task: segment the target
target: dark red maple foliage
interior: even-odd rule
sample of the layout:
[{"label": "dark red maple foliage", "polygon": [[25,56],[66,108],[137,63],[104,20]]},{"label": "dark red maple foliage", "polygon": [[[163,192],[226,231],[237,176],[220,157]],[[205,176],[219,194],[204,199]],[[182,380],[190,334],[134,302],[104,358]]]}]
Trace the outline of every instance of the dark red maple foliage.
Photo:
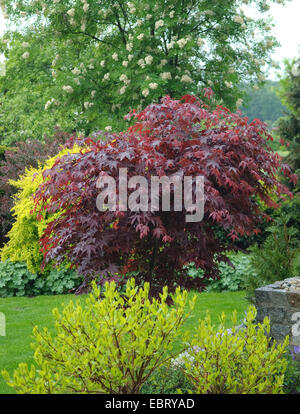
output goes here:
[{"label": "dark red maple foliage", "polygon": [[[193,96],[187,95],[180,100],[173,100],[167,96],[162,99],[160,104],[151,104],[139,114],[134,111],[126,117],[135,118],[137,122],[124,133],[106,135],[106,141],[83,140],[79,144],[89,149],[79,154],[67,155],[58,160],[52,169],[45,172],[44,182],[35,195],[36,209],[47,209],[51,214],[61,210],[63,214],[49,224],[41,240],[45,261],[54,261],[59,264],[68,259],[85,278],[82,292],[93,277],[102,282],[112,279],[122,283],[128,272],[135,271],[137,281],[150,281],[154,296],[166,284],[172,291],[178,285],[188,289],[201,289],[204,279],[188,277],[185,265],[191,262],[205,271],[205,277],[218,277],[218,261],[226,260],[224,253],[233,246],[224,244],[217,238],[217,229],[223,228],[233,240],[240,235],[256,233],[258,223],[264,218],[257,201],[258,197],[269,206],[276,207],[269,194],[273,193],[291,195],[286,187],[277,180],[276,175],[280,170],[292,180],[296,179],[288,166],[281,163],[281,158],[270,150],[265,138],[272,139],[264,123],[258,120],[248,123],[247,119],[220,106],[213,110]],[[205,179],[205,218],[199,223],[185,223],[186,211],[154,212],[111,211],[99,212],[96,207],[96,199],[99,192],[95,184],[100,173],[108,174],[116,179],[118,185],[119,168],[128,168],[128,178],[138,175],[146,177],[149,183],[151,176],[169,176],[175,173],[187,176],[203,175]],[[211,91],[207,91],[207,97],[211,96]]]}]

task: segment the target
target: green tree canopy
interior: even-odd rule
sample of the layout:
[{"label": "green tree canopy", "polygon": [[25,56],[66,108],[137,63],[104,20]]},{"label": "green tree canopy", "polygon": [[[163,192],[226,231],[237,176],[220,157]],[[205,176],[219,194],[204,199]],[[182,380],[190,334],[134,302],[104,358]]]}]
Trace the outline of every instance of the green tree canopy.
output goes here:
[{"label": "green tree canopy", "polygon": [[[3,38],[2,49],[7,59],[7,76],[0,80],[2,118],[0,127],[3,135],[10,141],[28,136],[38,137],[53,124],[58,123],[63,127],[89,133],[97,129],[119,129],[123,127],[122,117],[132,108],[141,108],[167,94],[177,98],[187,93],[200,95],[203,88],[210,87],[214,90],[216,99],[233,109],[240,105],[243,92],[239,86],[242,82],[251,84],[264,81],[265,70],[272,62],[270,55],[277,43],[270,33],[272,23],[268,11],[272,2],[284,3],[284,0],[136,0],[129,2],[117,0],[7,0],[8,29]],[[258,12],[255,18],[247,16],[249,6]]]}]

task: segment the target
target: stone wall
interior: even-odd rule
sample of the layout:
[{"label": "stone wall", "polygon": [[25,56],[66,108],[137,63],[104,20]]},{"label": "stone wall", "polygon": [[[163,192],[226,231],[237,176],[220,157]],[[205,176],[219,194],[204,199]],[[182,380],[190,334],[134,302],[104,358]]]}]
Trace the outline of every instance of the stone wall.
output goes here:
[{"label": "stone wall", "polygon": [[256,289],[255,294],[257,313],[257,322],[262,322],[266,315],[270,320],[271,330],[270,335],[277,341],[282,341],[289,334],[291,352],[295,353],[299,352],[295,357],[300,360],[300,281],[300,277],[297,277],[278,282]]}]

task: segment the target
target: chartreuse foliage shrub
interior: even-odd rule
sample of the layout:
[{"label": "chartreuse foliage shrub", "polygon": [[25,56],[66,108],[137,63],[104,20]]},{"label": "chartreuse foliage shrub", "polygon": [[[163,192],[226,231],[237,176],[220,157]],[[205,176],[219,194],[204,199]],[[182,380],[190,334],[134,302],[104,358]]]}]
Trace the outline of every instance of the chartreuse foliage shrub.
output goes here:
[{"label": "chartreuse foliage shrub", "polygon": [[94,283],[92,292],[86,300],[85,306],[71,302],[60,312],[54,308],[56,336],[51,336],[47,329],[41,330],[34,328],[35,343],[34,347],[35,351],[34,355],[35,365],[30,368],[25,364],[20,364],[14,373],[12,379],[6,371],[2,372],[7,382],[19,393],[36,393],[40,394],[55,393],[138,393],[144,383],[154,371],[175,355],[172,352],[174,339],[179,337],[179,329],[190,313],[194,305],[196,297],[187,304],[187,292],[178,288],[173,296],[174,307],[170,308],[166,302],[168,294],[166,287],[158,300],[149,301],[149,284],[145,283],[143,288],[136,287],[134,278],[127,281],[125,294],[120,295],[115,282],[106,283],[103,293]]},{"label": "chartreuse foliage shrub", "polygon": [[81,284],[82,279],[75,270],[68,269],[65,267],[58,269],[56,268],[49,270],[42,278],[40,274],[30,272],[27,268],[26,263],[22,262],[13,262],[7,261],[5,262],[0,262],[0,297],[27,296],[63,294],[75,289]]},{"label": "chartreuse foliage shrub", "polygon": [[9,182],[18,189],[14,199],[15,201],[12,209],[15,221],[11,229],[8,234],[9,240],[1,250],[1,261],[9,260],[13,262],[25,262],[30,273],[37,273],[41,271],[41,264],[43,260],[43,256],[40,250],[39,239],[50,221],[60,216],[59,210],[53,214],[43,211],[38,214],[34,211],[35,203],[34,205],[33,195],[43,181],[43,172],[52,167],[58,159],[69,153],[69,154],[78,153],[81,148],[76,144],[71,148],[64,148],[55,156],[49,159],[44,163],[35,168],[31,167],[25,170],[24,174],[16,180]]},{"label": "chartreuse foliage shrub", "polygon": [[[44,136],[43,141],[35,140],[28,140],[15,143],[13,147],[0,145],[0,248],[7,241],[5,236],[10,229],[14,221],[11,212],[13,205],[14,199],[13,197],[17,190],[16,187],[10,184],[10,180],[17,180],[19,176],[23,175],[26,169],[30,167],[36,168],[47,159],[56,155],[60,150],[62,145],[66,144],[66,141],[70,139],[71,135],[64,132],[57,128],[55,128],[53,137]],[[6,139],[7,134],[5,133]]]},{"label": "chartreuse foliage shrub", "polygon": [[[187,300],[187,292],[178,288],[173,296],[173,306],[169,307],[166,302],[168,294],[166,286],[158,299],[149,299],[149,284],[145,283],[144,288],[138,288],[133,278],[127,281],[125,292],[121,294],[114,282],[108,283],[101,289],[93,281],[93,290],[85,300],[85,304],[71,302],[60,312],[54,308],[56,334],[52,335],[45,329],[34,328],[35,343],[33,344],[35,365],[20,364],[11,377],[7,371],[1,371],[7,383],[19,393],[35,393],[39,394],[56,393],[125,393],[156,392],[231,393],[281,393],[287,364],[285,354],[288,342],[288,337],[282,345],[271,344],[268,335],[270,326],[267,317],[262,324],[254,324],[256,313],[254,306],[249,308],[246,318],[244,330],[225,330],[225,315],[221,316],[221,326],[217,329],[212,326],[209,315],[199,323],[193,336],[189,333],[182,334],[181,326],[190,315],[194,307],[195,299]],[[181,349],[174,353],[174,341],[182,343]],[[237,320],[235,313],[232,318],[232,323],[236,326]]]},{"label": "chartreuse foliage shrub", "polygon": [[[271,327],[267,317],[262,324],[255,324],[256,310],[254,306],[250,306],[245,319],[245,329],[236,330],[235,326],[232,330],[225,329],[225,314],[222,315],[220,326],[216,331],[211,322],[209,313],[204,320],[200,321],[188,352],[182,358],[182,367],[186,376],[193,385],[189,392],[201,394],[274,394],[283,393],[284,376],[287,366],[287,360],[284,358],[288,344],[288,336],[282,344],[270,344],[271,340],[268,336]],[[232,320],[234,327],[237,321],[236,314],[233,314]]]}]

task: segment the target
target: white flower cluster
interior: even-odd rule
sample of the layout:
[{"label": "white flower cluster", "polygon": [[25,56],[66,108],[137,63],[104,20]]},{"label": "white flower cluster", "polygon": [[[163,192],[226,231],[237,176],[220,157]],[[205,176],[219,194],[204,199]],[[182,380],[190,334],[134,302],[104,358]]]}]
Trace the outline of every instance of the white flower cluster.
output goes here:
[{"label": "white flower cluster", "polygon": [[[233,19],[236,23],[240,24],[243,29],[246,29],[247,27],[247,26],[244,20],[241,16],[236,15],[236,17],[235,15]],[[250,16],[249,18],[245,18],[249,21],[251,20]]]},{"label": "white flower cluster", "polygon": [[234,22],[239,24],[242,25],[244,24],[244,21],[242,17],[237,15],[233,17]]},{"label": "white flower cluster", "polygon": [[139,59],[138,62],[137,62],[140,67],[143,68],[145,67],[145,63],[144,59]]},{"label": "white flower cluster", "polygon": [[126,86],[122,86],[124,87],[121,87],[119,91],[120,95],[123,95],[125,92],[127,87]]},{"label": "white flower cluster", "polygon": [[69,85],[64,85],[62,88],[64,91],[70,94],[73,93],[73,88]]},{"label": "white flower cluster", "polygon": [[54,104],[58,105],[58,101],[56,99],[52,98],[53,99],[48,100],[45,105],[44,109],[47,110],[48,110],[51,105]]},{"label": "white flower cluster", "polygon": [[81,27],[80,28],[82,32],[85,32],[86,27],[86,23],[84,19],[83,19],[81,23]]},{"label": "white flower cluster", "polygon": [[71,72],[75,75],[79,75],[81,72],[81,70],[79,68],[75,67]]},{"label": "white flower cluster", "polygon": [[236,103],[237,108],[241,107],[243,103],[243,99],[239,98]]},{"label": "white flower cluster", "polygon": [[145,97],[147,97],[149,94],[149,90],[150,89],[146,88],[142,91],[142,95]]},{"label": "white flower cluster", "polygon": [[76,9],[72,8],[68,10],[67,13],[70,17],[74,17],[75,15],[75,10]]},{"label": "white flower cluster", "polygon": [[126,74],[122,74],[119,79],[127,85],[129,85],[131,81],[130,78],[129,80]]},{"label": "white flower cluster", "polygon": [[188,83],[193,83],[193,81],[190,76],[189,76],[185,74],[183,76],[182,74],[181,81],[181,82]]},{"label": "white flower cluster", "polygon": [[23,52],[22,58],[24,59],[28,59],[29,57],[29,52],[25,52],[24,54]]},{"label": "white flower cluster", "polygon": [[203,12],[205,15],[212,16],[215,14],[214,11],[211,10],[207,10]]},{"label": "white flower cluster", "polygon": [[115,112],[115,110],[120,108],[122,106],[119,104],[113,104],[111,108],[112,112]]},{"label": "white flower cluster", "polygon": [[157,20],[159,21],[155,22],[155,29],[157,29],[164,26],[164,21],[162,20]]},{"label": "white flower cluster", "polygon": [[153,56],[149,55],[145,57],[145,62],[148,66],[149,65],[151,64],[153,60]]},{"label": "white flower cluster", "polygon": [[172,76],[170,72],[164,72],[160,74],[160,77],[164,80],[168,80],[172,79]]},{"label": "white flower cluster", "polygon": [[153,89],[157,89],[158,88],[158,84],[156,83],[149,83],[149,88],[155,90]]},{"label": "white flower cluster", "polygon": [[175,44],[174,40],[172,40],[167,44],[167,48],[170,49],[172,49],[173,48]]},{"label": "white flower cluster", "polygon": [[186,45],[188,41],[188,39],[182,38],[183,39],[179,39],[177,42],[177,43],[180,48],[184,48]]},{"label": "white flower cluster", "polygon": [[265,42],[265,47],[268,49],[272,48],[274,44],[273,40],[271,39],[267,39],[266,44]]},{"label": "white flower cluster", "polygon": [[133,3],[129,2],[128,1],[127,5],[129,9],[129,11],[132,15],[133,14],[136,12],[136,9]]},{"label": "white flower cluster", "polygon": [[197,45],[200,47],[204,45],[205,44],[205,40],[201,38],[198,38],[197,41]]},{"label": "white flower cluster", "polygon": [[85,109],[88,109],[94,105],[94,103],[88,102],[89,101],[85,102],[84,101],[84,105]]},{"label": "white flower cluster", "polygon": [[86,1],[86,0],[81,1],[83,2],[83,10],[86,14],[89,8],[89,5]]},{"label": "white flower cluster", "polygon": [[270,10],[270,5],[266,2],[262,3],[261,6],[262,10],[266,11]]},{"label": "white flower cluster", "polygon": [[258,66],[263,66],[267,63],[262,59],[254,59],[254,63]]}]

